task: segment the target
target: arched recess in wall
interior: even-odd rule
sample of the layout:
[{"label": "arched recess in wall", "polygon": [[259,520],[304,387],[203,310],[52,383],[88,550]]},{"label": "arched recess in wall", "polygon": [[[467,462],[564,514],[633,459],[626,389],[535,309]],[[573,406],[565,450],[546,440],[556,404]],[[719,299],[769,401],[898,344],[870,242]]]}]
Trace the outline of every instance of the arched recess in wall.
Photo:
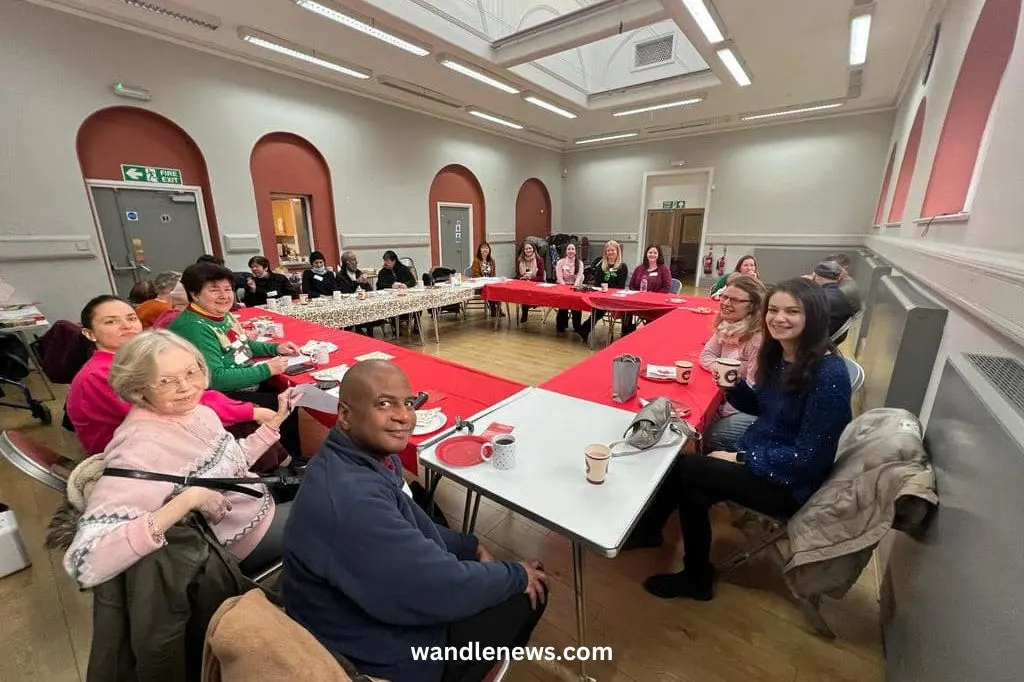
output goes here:
[{"label": "arched recess in wall", "polygon": [[891,177],[898,147],[894,145],[889,158],[884,174],[873,224],[877,226],[881,225],[883,220],[885,205],[889,190]]},{"label": "arched recess in wall", "polygon": [[921,99],[910,131],[908,136],[888,217],[888,223],[898,223],[902,222],[915,168],[923,130],[926,107],[926,99]]},{"label": "arched recess in wall", "polygon": [[[486,214],[484,196],[481,186],[475,175],[467,167],[457,164],[451,164],[441,169],[431,183],[428,200],[428,212],[431,265],[437,265],[440,261],[440,247],[438,204],[472,204],[472,247],[467,254],[469,264],[475,255],[475,249],[485,238],[485,218]],[[419,271],[424,273],[424,268],[420,267]]]},{"label": "arched recess in wall", "polygon": [[299,253],[295,260],[308,264],[309,246],[322,252],[330,266],[337,265],[340,259],[339,235],[336,228],[332,186],[329,168],[324,158],[314,145],[298,135],[284,132],[274,132],[262,136],[254,146],[249,161],[263,251],[275,268],[281,261],[279,249],[286,245]]},{"label": "arched recess in wall", "polygon": [[550,197],[545,185],[539,180],[535,178],[530,178],[523,183],[517,194],[515,220],[515,237],[517,245],[529,236],[548,237],[551,232],[551,204]]},{"label": "arched recess in wall", "polygon": [[[223,256],[207,168],[202,152],[189,134],[170,119],[149,110],[126,106],[115,106],[96,111],[82,122],[77,135],[76,146],[83,177],[87,179],[123,181],[121,164],[180,169],[182,185],[197,186],[201,189],[210,240],[215,254]],[[160,189],[174,189],[175,185],[160,185]]]},{"label": "arched recess in wall", "polygon": [[980,13],[959,72],[944,122],[923,203],[921,217],[928,218],[946,214],[959,213],[964,210],[992,106],[1015,43],[1022,0],[987,0]]}]

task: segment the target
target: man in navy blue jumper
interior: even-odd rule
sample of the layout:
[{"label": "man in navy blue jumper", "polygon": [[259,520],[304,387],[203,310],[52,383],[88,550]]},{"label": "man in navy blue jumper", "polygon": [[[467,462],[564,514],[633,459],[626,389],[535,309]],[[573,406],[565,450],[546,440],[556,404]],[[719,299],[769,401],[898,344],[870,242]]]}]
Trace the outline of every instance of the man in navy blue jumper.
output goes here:
[{"label": "man in navy blue jumper", "polygon": [[414,394],[404,373],[388,361],[363,361],[347,371],[340,389],[338,422],[308,467],[285,528],[283,593],[287,613],[312,633],[326,648],[349,659],[362,673],[396,682],[480,682],[496,661],[413,660],[413,647],[460,647],[477,641],[482,648],[524,646],[543,613],[546,601],[547,579],[539,562],[499,562],[471,535],[457,533],[434,523],[403,491],[401,464],[396,454],[405,448],[415,424]]}]

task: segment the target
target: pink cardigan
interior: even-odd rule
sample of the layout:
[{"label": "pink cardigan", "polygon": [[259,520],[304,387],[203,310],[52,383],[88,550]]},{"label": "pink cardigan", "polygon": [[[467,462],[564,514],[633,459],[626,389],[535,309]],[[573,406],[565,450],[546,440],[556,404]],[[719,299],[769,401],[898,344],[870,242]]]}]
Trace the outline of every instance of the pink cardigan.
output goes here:
[{"label": "pink cardigan", "polygon": [[555,271],[556,281],[560,284],[565,284],[573,286],[578,286],[582,283],[584,275],[584,268],[581,261],[577,259],[575,261],[571,260],[567,257],[563,257],[557,261]]},{"label": "pink cardigan", "polygon": [[[278,432],[265,425],[246,438],[237,440],[224,430],[217,416],[210,408],[200,405],[185,416],[166,416],[134,406],[101,457],[105,466],[148,471],[183,476],[187,474],[213,478],[229,478],[249,476],[248,468],[280,438]],[[161,548],[163,543],[152,535],[149,525],[152,514],[183,489],[171,483],[104,476],[98,479],[89,493],[76,535],[64,557],[65,570],[84,588],[95,586],[121,573],[141,558]],[[274,516],[275,506],[269,490],[261,484],[253,484],[252,488],[264,494],[259,498],[232,492],[223,493],[231,504],[231,512],[211,528],[218,539],[237,558],[244,559],[265,535]]]},{"label": "pink cardigan", "polygon": [[[75,428],[75,434],[89,454],[98,454],[106,448],[116,430],[133,407],[115,393],[108,381],[114,353],[97,350],[75,376],[67,394],[66,412]],[[209,390],[204,393],[201,403],[213,409],[220,418],[225,426],[254,420],[254,407],[251,403],[233,400],[216,391]]]},{"label": "pink cardigan", "polygon": [[[706,344],[699,357],[700,365],[709,371],[714,360],[722,357],[741,360],[740,373],[746,380],[748,384],[753,385],[756,374],[758,352],[761,345],[762,337],[760,333],[755,334],[745,342],[740,343],[730,339],[727,335],[720,331],[716,331]],[[722,401],[718,416],[725,417],[739,412],[726,401]]]}]

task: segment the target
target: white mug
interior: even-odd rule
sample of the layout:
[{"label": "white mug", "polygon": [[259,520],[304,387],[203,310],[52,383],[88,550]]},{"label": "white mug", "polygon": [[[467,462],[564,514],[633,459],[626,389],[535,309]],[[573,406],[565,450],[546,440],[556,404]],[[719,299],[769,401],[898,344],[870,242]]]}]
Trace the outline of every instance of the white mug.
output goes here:
[{"label": "white mug", "polygon": [[486,461],[492,460],[495,468],[501,470],[509,470],[514,468],[516,464],[516,437],[511,434],[500,434],[493,437],[490,442],[481,447],[481,457]]}]

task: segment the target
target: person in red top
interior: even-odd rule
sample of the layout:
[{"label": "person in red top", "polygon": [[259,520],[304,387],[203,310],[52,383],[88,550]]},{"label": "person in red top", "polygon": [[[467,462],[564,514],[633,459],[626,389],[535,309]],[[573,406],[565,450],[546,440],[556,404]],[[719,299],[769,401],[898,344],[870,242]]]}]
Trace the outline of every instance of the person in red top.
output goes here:
[{"label": "person in red top", "polygon": [[[524,241],[520,248],[516,263],[516,276],[520,279],[541,282],[545,282],[545,273],[544,262],[538,253],[534,245],[528,241]],[[525,324],[530,306],[520,305],[520,322]]]},{"label": "person in red top", "polygon": [[[645,260],[634,269],[629,285],[629,289],[637,291],[646,291],[656,293],[671,293],[672,277],[658,246],[650,245],[646,251]],[[634,316],[630,313],[626,313],[623,318],[623,335],[635,331],[636,325]]]},{"label": "person in red top", "polygon": [[[76,435],[89,455],[102,453],[131,409],[131,405],[117,396],[109,382],[110,371],[115,352],[125,343],[142,331],[142,325],[133,307],[121,298],[111,295],[102,295],[89,300],[80,315],[84,336],[96,344],[96,350],[72,381],[67,398],[66,412],[74,428]],[[250,403],[233,400],[216,391],[203,392],[201,403],[213,409],[225,426],[254,421],[262,423],[274,417],[274,411],[254,406]]]}]

